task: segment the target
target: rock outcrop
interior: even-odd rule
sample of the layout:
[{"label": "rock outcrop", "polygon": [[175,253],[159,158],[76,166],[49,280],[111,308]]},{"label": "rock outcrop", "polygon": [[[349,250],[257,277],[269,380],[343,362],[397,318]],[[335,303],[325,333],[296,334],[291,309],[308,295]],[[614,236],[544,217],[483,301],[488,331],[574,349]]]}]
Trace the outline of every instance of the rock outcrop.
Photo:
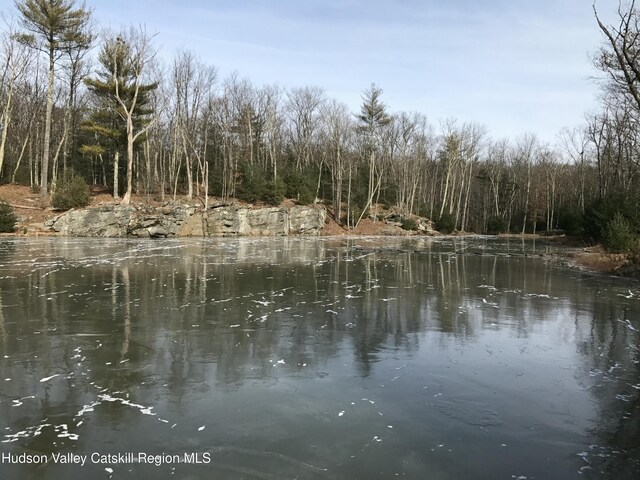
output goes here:
[{"label": "rock outcrop", "polygon": [[204,211],[195,207],[177,204],[162,207],[110,205],[69,211],[48,220],[44,225],[61,235],[84,237],[129,237],[152,238],[226,236],[269,236],[302,235],[318,235],[324,227],[326,212],[324,208],[298,206],[289,208],[279,207],[251,209],[228,206],[216,206]]},{"label": "rock outcrop", "polygon": [[[209,236],[256,236],[289,235],[289,208],[283,208],[277,207],[256,209],[225,207],[219,207],[208,210],[206,217],[207,231]],[[311,215],[317,215],[319,211],[305,206]]]},{"label": "rock outcrop", "polygon": [[289,233],[293,234],[312,235],[318,234],[324,228],[326,216],[326,212],[323,207],[320,214],[315,208],[315,212],[310,211],[308,207],[300,206],[296,206],[289,209],[288,224]]}]

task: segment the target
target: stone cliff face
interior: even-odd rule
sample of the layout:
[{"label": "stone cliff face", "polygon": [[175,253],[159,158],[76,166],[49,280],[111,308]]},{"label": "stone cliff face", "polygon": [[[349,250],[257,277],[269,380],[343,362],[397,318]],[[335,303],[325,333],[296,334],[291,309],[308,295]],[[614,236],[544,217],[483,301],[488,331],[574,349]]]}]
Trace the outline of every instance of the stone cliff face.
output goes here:
[{"label": "stone cliff face", "polygon": [[324,227],[326,212],[324,208],[298,206],[289,208],[279,207],[254,209],[225,206],[213,207],[205,211],[192,206],[177,205],[161,207],[107,205],[99,207],[68,211],[45,222],[46,226],[61,235],[84,237],[129,237],[152,238],[186,237],[233,236],[283,236],[292,234],[311,235],[318,235]]}]

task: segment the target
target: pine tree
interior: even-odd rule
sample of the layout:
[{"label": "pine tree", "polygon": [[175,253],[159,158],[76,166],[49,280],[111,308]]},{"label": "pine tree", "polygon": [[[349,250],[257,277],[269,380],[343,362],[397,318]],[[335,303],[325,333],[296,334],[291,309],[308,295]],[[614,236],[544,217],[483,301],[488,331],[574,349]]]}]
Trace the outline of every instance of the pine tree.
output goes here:
[{"label": "pine tree", "polygon": [[[85,83],[93,95],[97,107],[83,127],[84,130],[93,134],[95,142],[83,144],[82,151],[89,154],[100,155],[107,153],[112,154],[114,159],[114,198],[118,198],[118,188],[119,154],[124,149],[127,154],[127,190],[122,203],[130,202],[134,146],[144,140],[145,135],[153,120],[153,110],[150,106],[152,93],[158,86],[158,82],[144,83],[141,76],[144,59],[140,59],[140,45],[134,45],[136,39],[131,35],[127,41],[121,36],[107,38],[99,54],[100,69],[96,77],[86,79]],[[147,42],[145,38],[137,40]]]},{"label": "pine tree", "polygon": [[16,7],[21,15],[21,23],[27,32],[19,36],[19,40],[33,48],[45,53],[49,57],[47,97],[45,115],[44,144],[41,171],[40,193],[44,199],[48,196],[48,174],[54,89],[55,69],[56,63],[63,54],[72,50],[89,48],[94,37],[86,31],[90,21],[91,13],[84,4],[79,8],[75,8],[75,0],[25,0],[21,2],[16,1]]},{"label": "pine tree", "polygon": [[375,84],[371,84],[368,90],[364,94],[362,98],[363,102],[360,113],[357,117],[360,123],[358,127],[358,131],[367,135],[370,143],[375,143],[375,137],[379,129],[387,125],[391,122],[391,118],[386,111],[386,105],[382,102],[380,98],[383,92],[381,88],[377,87]]},{"label": "pine tree", "polygon": [[[120,174],[119,159],[122,152],[126,151],[126,128],[121,118],[116,114],[110,101],[96,92],[101,88],[97,86],[90,86],[89,90],[94,93],[94,106],[88,119],[81,123],[80,128],[85,134],[84,142],[79,149],[82,154],[94,157],[99,157],[102,163],[112,158],[113,164],[113,198],[119,198],[119,180]],[[106,84],[103,88],[107,88]]]},{"label": "pine tree", "polygon": [[372,204],[375,194],[380,188],[382,177],[382,171],[379,171],[376,180],[376,154],[379,147],[380,139],[380,130],[393,121],[386,111],[386,106],[380,99],[383,90],[372,83],[370,87],[362,96],[363,102],[360,113],[357,117],[360,123],[357,128],[357,131],[365,136],[365,142],[366,150],[369,156],[369,173],[367,201],[355,225],[356,227]]}]

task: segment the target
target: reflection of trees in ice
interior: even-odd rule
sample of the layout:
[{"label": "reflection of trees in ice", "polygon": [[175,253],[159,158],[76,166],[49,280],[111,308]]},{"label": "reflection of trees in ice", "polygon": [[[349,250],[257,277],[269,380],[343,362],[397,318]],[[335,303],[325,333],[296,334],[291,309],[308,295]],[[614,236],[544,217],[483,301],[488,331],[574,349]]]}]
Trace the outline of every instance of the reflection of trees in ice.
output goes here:
[{"label": "reflection of trees in ice", "polygon": [[[4,282],[16,284],[10,302],[23,317],[61,325],[68,321],[91,332],[107,332],[120,340],[120,360],[145,359],[153,352],[171,350],[172,356],[159,355],[158,361],[184,379],[199,369],[188,358],[204,356],[216,363],[219,380],[231,383],[268,373],[275,357],[293,356],[288,367],[325,361],[343,340],[350,339],[365,375],[378,350],[392,347],[409,351],[419,349],[420,333],[429,330],[455,335],[462,341],[471,341],[484,328],[512,329],[517,336],[526,337],[560,309],[580,312],[591,300],[579,283],[569,286],[540,259],[498,256],[485,241],[434,242],[394,240],[389,245],[378,240],[346,241],[286,238],[194,242],[87,241],[81,240],[36,242],[26,251],[19,251],[7,270],[16,274]],[[528,249],[519,245],[508,250],[517,252]],[[133,347],[132,341],[147,347]]]},{"label": "reflection of trees in ice", "polygon": [[[36,240],[14,250],[7,258],[0,286],[0,353],[10,356],[0,360],[2,378],[12,378],[3,393],[10,400],[35,395],[37,399],[25,399],[19,408],[2,401],[2,418],[14,419],[18,408],[26,427],[42,425],[42,419],[62,410],[69,434],[78,434],[73,415],[105,394],[128,401],[100,403],[93,413],[117,423],[127,420],[128,404],[152,407],[163,418],[162,405],[153,405],[154,398],[167,396],[172,408],[186,408],[194,392],[213,394],[221,390],[236,390],[254,382],[292,389],[289,378],[326,378],[337,359],[352,359],[356,376],[374,376],[384,360],[399,354],[417,356],[429,338],[429,348],[472,350],[492,335],[523,342],[524,348],[544,348],[550,334],[569,351],[577,344],[583,368],[577,374],[599,404],[602,412],[593,433],[609,452],[620,448],[626,459],[637,459],[638,429],[638,339],[636,299],[618,297],[616,287],[601,287],[596,279],[582,281],[578,274],[558,269],[528,254],[534,250],[530,244],[496,246],[486,241],[453,240],[305,239],[288,238],[202,241],[152,241]],[[41,448],[55,440],[65,444],[51,427],[42,427],[40,436],[31,438],[30,447]],[[58,374],[50,381],[40,385],[39,379]],[[594,465],[595,454],[585,457]]]},{"label": "reflection of trees in ice", "polygon": [[597,441],[581,454],[589,471],[596,478],[602,474],[617,478],[635,478],[640,467],[640,335],[637,330],[640,307],[636,299],[623,302],[618,299],[605,296],[593,300],[590,322],[583,322],[577,341],[578,351],[584,362],[578,377],[593,397],[598,406],[599,414],[592,432]]}]

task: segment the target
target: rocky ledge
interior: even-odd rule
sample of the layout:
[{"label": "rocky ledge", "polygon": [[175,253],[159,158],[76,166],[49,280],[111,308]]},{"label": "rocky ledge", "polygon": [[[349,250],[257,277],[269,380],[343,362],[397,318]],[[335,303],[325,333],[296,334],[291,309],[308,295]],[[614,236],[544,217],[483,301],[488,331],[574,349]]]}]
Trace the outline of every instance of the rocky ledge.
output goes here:
[{"label": "rocky ledge", "polygon": [[160,207],[125,205],[104,205],[96,207],[68,211],[46,221],[44,225],[52,231],[64,236],[89,237],[127,237],[150,238],[236,236],[257,236],[320,235],[325,223],[326,211],[323,207],[293,206],[251,209],[225,205],[213,206],[206,210],[193,206],[175,204]]}]

